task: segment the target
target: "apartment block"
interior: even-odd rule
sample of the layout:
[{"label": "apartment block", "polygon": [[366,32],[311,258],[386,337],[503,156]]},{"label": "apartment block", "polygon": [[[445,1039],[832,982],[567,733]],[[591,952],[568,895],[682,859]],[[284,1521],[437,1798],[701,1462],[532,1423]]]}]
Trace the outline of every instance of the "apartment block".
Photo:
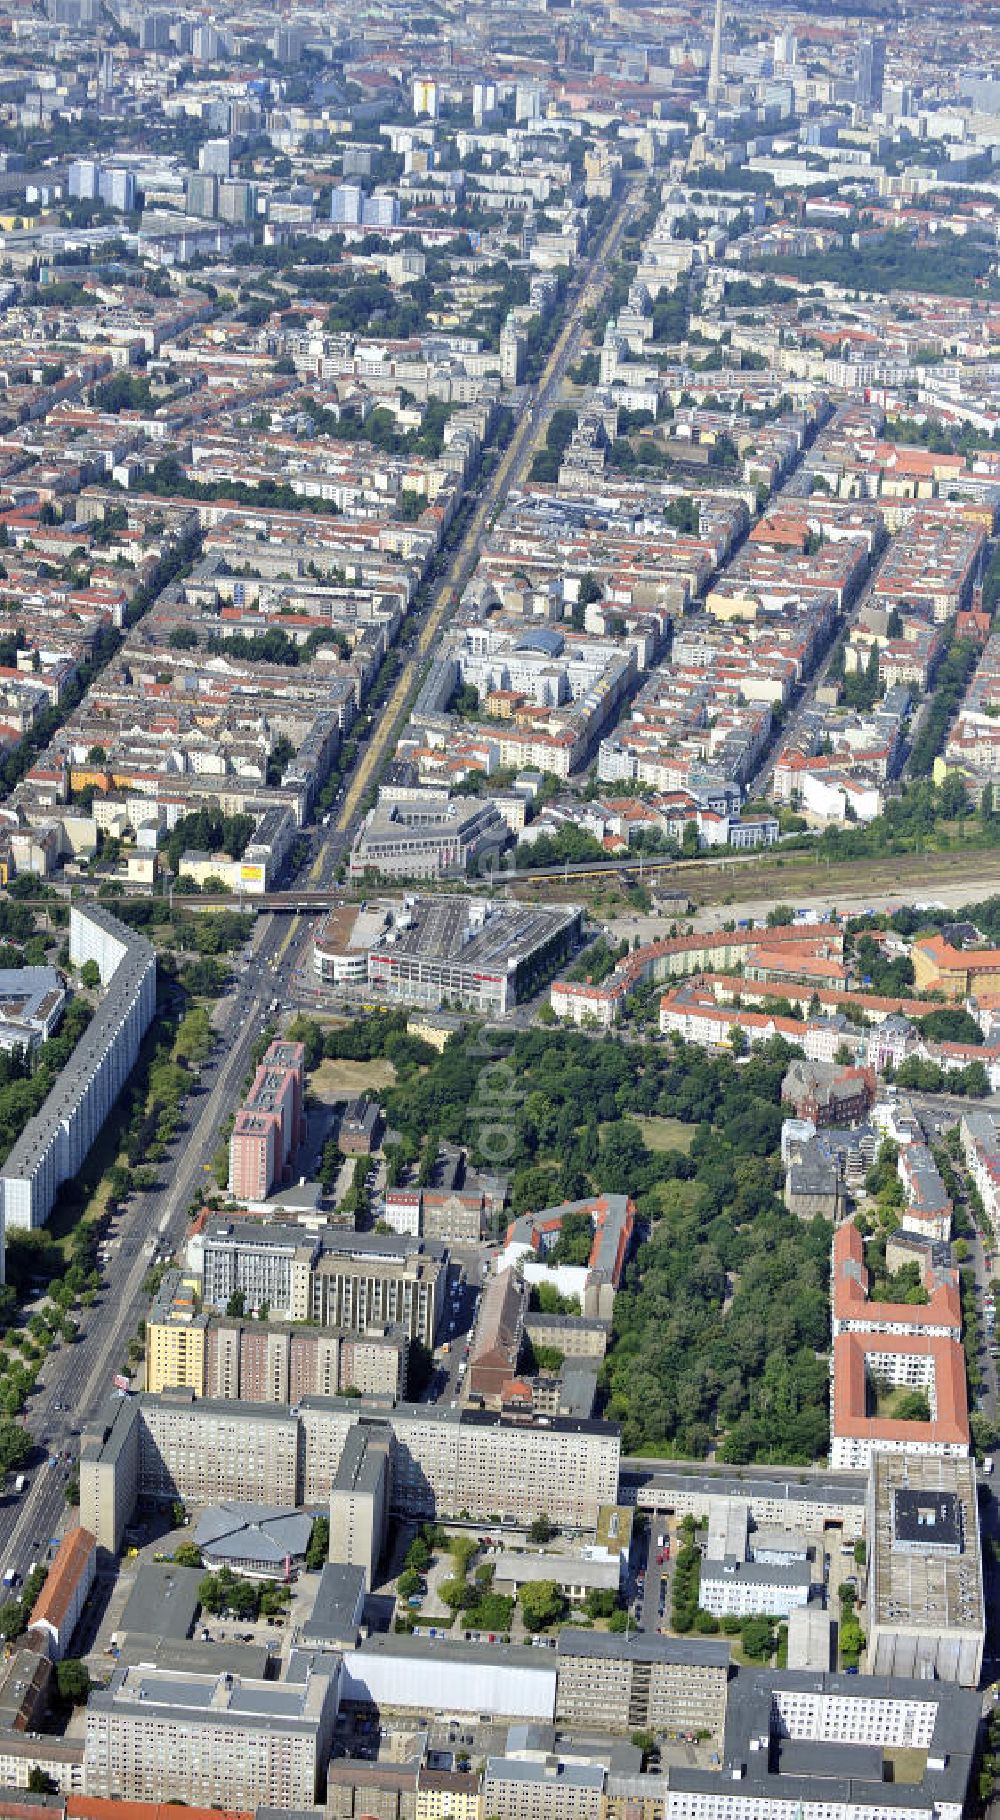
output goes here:
[{"label": "apartment block", "polygon": [[77,1174],[104,1122],[128,1080],[136,1060],[141,1040],[154,1014],[156,997],[156,960],[151,944],[96,903],[70,906],[70,958],[77,967],[92,959],[97,963],[105,992],[86,1030],[54,1084],[39,1113],[30,1120],[9,1153],[0,1174],[0,1194],[5,1229],[38,1227],[46,1222],[60,1185]]},{"label": "apartment block", "polygon": [[[831,1410],[831,1465],[836,1469],[867,1469],[875,1451],[965,1457],[969,1453],[970,1439],[964,1354],[959,1341],[902,1334],[841,1332],[833,1342]],[[878,1411],[878,1402],[887,1392],[898,1389],[924,1392],[929,1410],[929,1420],[900,1419]]]},{"label": "apartment block", "polygon": [[[139,1495],[166,1502],[178,1497],[201,1503],[223,1500],[290,1506],[329,1499],[348,1434],[364,1419],[356,1398],[305,1396],[298,1406],[195,1398],[189,1389],[111,1401],[102,1419],[87,1428],[81,1446],[81,1514],[103,1547],[116,1548]],[[617,1501],[621,1433],[614,1424],[568,1417],[512,1418],[493,1413],[409,1403],[387,1408],[383,1420],[394,1441],[390,1508],[405,1519],[468,1514],[475,1520],[530,1520],[543,1512],[568,1529],[595,1531],[601,1507]]]},{"label": "apartment block", "polygon": [[304,1050],[301,1044],[276,1040],[268,1046],[243,1105],[236,1117],[230,1141],[229,1192],[234,1199],[255,1202],[264,1200],[286,1175],[302,1136],[302,1109],[304,1086]]},{"label": "apartment block", "polygon": [[721,1739],[725,1720],[729,1666],[729,1646],[724,1640],[671,1638],[641,1631],[625,1635],[564,1627],[558,1634],[556,1720],[571,1726],[608,1728],[625,1733],[635,1730],[706,1731]]},{"label": "apartment block", "polygon": [[108,1687],[92,1694],[86,1713],[85,1774],[89,1794],[156,1803],[174,1801],[238,1811],[260,1808],[307,1809],[323,1796],[323,1775],[330,1750],[338,1696],[339,1660],[334,1672],[309,1665],[303,1681],[278,1684],[225,1673],[204,1675],[147,1667],[117,1668]]},{"label": "apartment block", "polygon": [[392,1432],[387,1424],[360,1423],[351,1429],[344,1443],[329,1496],[329,1561],[362,1568],[368,1588],[373,1586],[385,1543],[391,1492],[392,1457],[394,1445]]},{"label": "apartment block", "polygon": [[198,1310],[197,1300],[192,1284],[182,1281],[179,1271],[165,1274],[146,1320],[146,1389],[155,1395],[165,1389],[187,1387],[199,1396],[204,1395],[206,1331],[209,1319]]}]

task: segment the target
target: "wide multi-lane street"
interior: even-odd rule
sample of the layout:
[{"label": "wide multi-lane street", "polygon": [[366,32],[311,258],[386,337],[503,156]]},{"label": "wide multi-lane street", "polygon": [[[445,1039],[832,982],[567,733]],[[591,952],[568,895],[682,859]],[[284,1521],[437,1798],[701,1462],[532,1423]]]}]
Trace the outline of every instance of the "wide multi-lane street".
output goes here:
[{"label": "wide multi-lane street", "polygon": [[303,929],[289,930],[287,919],[269,917],[257,923],[252,957],[221,1007],[215,1052],[202,1070],[200,1090],[187,1101],[187,1127],[177,1137],[161,1170],[162,1184],[148,1193],[134,1193],[115,1220],[115,1241],[102,1268],[104,1282],[93,1308],[82,1311],[79,1337],[72,1346],[59,1345],[41,1369],[39,1385],[28,1406],[27,1421],[39,1450],[23,1495],[8,1494],[0,1509],[0,1566],[23,1575],[55,1533],[65,1505],[65,1486],[78,1451],[77,1432],[113,1392],[113,1377],[123,1366],[127,1344],[148,1306],[142,1285],[156,1251],[173,1252],[183,1236],[187,1210],[203,1183],[226,1116],[236,1104],[254,1045],[274,999],[285,1004],[287,983],[297,961]]}]

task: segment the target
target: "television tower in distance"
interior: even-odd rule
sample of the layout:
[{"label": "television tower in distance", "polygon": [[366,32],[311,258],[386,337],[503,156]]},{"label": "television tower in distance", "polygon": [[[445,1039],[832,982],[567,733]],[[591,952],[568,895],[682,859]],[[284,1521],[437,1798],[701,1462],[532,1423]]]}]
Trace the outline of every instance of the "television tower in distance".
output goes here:
[{"label": "television tower in distance", "polygon": [[723,0],[715,0],[715,9],[707,94],[708,101],[713,104],[718,101],[721,88],[721,68],[723,9]]}]

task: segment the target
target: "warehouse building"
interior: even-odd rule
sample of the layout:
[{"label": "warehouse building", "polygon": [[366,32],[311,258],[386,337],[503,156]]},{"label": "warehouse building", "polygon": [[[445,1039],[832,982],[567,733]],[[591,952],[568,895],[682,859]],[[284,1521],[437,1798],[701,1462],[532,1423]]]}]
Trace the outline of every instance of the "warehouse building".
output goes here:
[{"label": "warehouse building", "polygon": [[973,1460],[875,1452],[871,1465],[867,1530],[869,1571],[867,1594],[868,1660],[874,1673],[887,1675],[932,1676],[973,1688],[980,1682],[985,1638],[985,1612],[976,1478]]},{"label": "warehouse building", "polygon": [[389,1710],[465,1714],[488,1713],[496,1717],[554,1719],[557,1675],[555,1654],[526,1645],[502,1644],[480,1645],[444,1639],[378,1634],[369,1638],[344,1660],[343,1698]]}]

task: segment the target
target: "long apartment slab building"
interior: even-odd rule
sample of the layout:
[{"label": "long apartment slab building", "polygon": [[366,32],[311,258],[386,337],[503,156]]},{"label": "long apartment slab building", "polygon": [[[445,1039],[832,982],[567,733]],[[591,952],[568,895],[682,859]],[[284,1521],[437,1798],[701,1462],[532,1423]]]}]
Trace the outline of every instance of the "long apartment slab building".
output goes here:
[{"label": "long apartment slab building", "polygon": [[198,1674],[148,1666],[118,1666],[108,1687],[94,1692],[87,1706],[84,1762],[87,1793],[106,1799],[155,1803],[176,1799],[181,1788],[190,1803],[237,1813],[264,1807],[291,1811],[309,1809],[322,1794],[337,1710],[340,1658],[330,1655],[308,1664],[302,1681],[280,1683],[230,1674]]},{"label": "long apartment slab building", "polygon": [[152,945],[97,904],[73,905],[70,912],[70,959],[78,967],[93,959],[97,964],[104,994],[89,1024],[38,1113],[28,1123],[6,1159],[0,1179],[4,1228],[33,1228],[45,1224],[61,1184],[76,1175],[134,1069],[142,1039],[154,1015],[156,996],[156,960]]},{"label": "long apartment slab building", "polygon": [[304,1397],[298,1406],[195,1398],[190,1390],[112,1400],[81,1438],[81,1520],[107,1549],[117,1549],[139,1496],[168,1503],[178,1498],[201,1504],[226,1500],[289,1506],[329,1501],[348,1434],[361,1421],[391,1438],[390,1506],[406,1519],[467,1515],[477,1521],[528,1520],[543,1513],[567,1529],[594,1530],[601,1506],[617,1502],[621,1431],[613,1424],[587,1419],[554,1417],[525,1420],[482,1411],[417,1404],[362,1405],[357,1398]]},{"label": "long apartment slab building", "polygon": [[232,1296],[241,1293],[246,1313],[256,1313],[266,1305],[270,1316],[360,1333],[397,1326],[412,1340],[432,1349],[445,1304],[449,1258],[444,1244],[395,1235],[325,1232],[321,1238],[297,1226],[222,1219],[209,1221],[188,1249],[188,1263],[201,1278],[204,1308],[224,1312]]},{"label": "long apartment slab building", "polygon": [[195,1396],[295,1404],[306,1394],[358,1393],[395,1400],[405,1395],[410,1341],[400,1328],[369,1328],[365,1333],[278,1320],[263,1321],[207,1314],[199,1308],[194,1289],[174,1271],[165,1276],[146,1320],[146,1389],[153,1395],[174,1388],[190,1388]]}]

